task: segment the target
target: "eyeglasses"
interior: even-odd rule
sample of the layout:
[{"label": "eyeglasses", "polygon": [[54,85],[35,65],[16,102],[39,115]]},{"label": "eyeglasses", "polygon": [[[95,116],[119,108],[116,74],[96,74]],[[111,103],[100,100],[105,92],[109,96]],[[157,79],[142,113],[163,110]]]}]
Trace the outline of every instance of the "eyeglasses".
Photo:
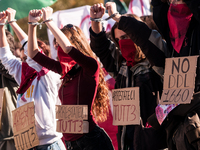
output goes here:
[{"label": "eyeglasses", "polygon": [[75,26],[71,24],[66,24],[68,25],[63,26],[70,29],[74,29],[79,35],[79,33]]}]

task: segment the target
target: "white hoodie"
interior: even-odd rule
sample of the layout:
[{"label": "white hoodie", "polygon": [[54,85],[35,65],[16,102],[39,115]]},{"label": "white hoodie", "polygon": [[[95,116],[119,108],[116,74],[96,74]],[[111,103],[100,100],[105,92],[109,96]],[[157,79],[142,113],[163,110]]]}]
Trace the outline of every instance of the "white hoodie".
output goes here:
[{"label": "white hoodie", "polygon": [[[58,90],[61,84],[60,75],[55,73],[51,71],[50,71],[45,75],[40,77],[39,81],[36,76],[31,85],[27,91],[22,95],[18,94],[17,104],[17,108],[27,103],[34,101],[35,105],[35,117],[36,131],[39,138],[40,144],[40,145],[49,144],[50,144],[56,141],[61,138],[62,138],[62,133],[60,133],[56,132],[55,106],[61,104],[59,99],[58,96]],[[21,60],[15,57],[10,50],[9,46],[5,47],[0,47],[0,59],[2,63],[9,72],[9,74],[13,76],[18,84],[20,85],[21,82],[22,64]],[[28,56],[26,61],[30,67],[34,68],[37,72],[41,71],[42,67],[29,57]],[[27,43],[24,48],[26,52],[27,50]],[[25,41],[25,39],[21,41],[22,45]]]}]

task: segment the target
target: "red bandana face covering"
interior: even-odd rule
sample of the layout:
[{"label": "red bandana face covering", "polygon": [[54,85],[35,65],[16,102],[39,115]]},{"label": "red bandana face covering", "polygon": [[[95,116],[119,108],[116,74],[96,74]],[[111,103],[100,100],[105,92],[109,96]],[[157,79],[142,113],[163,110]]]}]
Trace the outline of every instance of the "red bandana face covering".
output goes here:
[{"label": "red bandana face covering", "polygon": [[122,55],[126,60],[127,62],[127,66],[134,66],[135,64],[135,60],[134,60],[136,52],[136,48],[134,42],[130,39],[121,39],[123,40],[119,40],[119,44]]},{"label": "red bandana face covering", "polygon": [[175,4],[177,5],[171,4],[169,8],[167,16],[168,18],[169,27],[170,31],[170,35],[171,43],[174,49],[179,53],[186,35],[191,19],[191,18],[193,15],[190,10],[187,6],[186,4]]},{"label": "red bandana face covering", "polygon": [[60,46],[58,46],[57,54],[62,68],[62,74],[63,74],[61,78],[65,78],[64,77],[72,68],[76,63],[69,55],[64,52]]}]

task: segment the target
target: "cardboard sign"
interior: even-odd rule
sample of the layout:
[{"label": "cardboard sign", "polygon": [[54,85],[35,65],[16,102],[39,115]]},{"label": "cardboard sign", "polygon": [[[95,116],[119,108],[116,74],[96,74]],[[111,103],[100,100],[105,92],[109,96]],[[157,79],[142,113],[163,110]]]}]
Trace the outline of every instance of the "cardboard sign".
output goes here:
[{"label": "cardboard sign", "polygon": [[56,108],[56,119],[60,119],[57,122],[57,127],[56,131],[58,132],[67,133],[80,133],[80,134],[84,133],[88,133],[89,131],[89,122],[83,120],[88,120],[88,106],[86,105],[57,105]]},{"label": "cardboard sign", "polygon": [[17,150],[26,150],[34,147],[38,145],[39,145],[39,140],[36,132],[35,125],[35,117],[34,115],[35,111],[34,106],[34,102],[30,102],[12,111],[13,117],[13,129],[15,146]]},{"label": "cardboard sign", "polygon": [[129,88],[117,89],[112,90],[113,111],[113,125],[133,125],[140,124],[140,114],[139,91],[139,87],[133,87]]},{"label": "cardboard sign", "polygon": [[63,119],[68,120],[75,119],[88,120],[88,106],[86,105],[56,105],[56,118],[59,119]]},{"label": "cardboard sign", "polygon": [[197,64],[197,60],[198,56],[190,56],[188,57],[183,57],[171,58],[167,58],[166,61],[164,77],[163,91],[161,99],[160,104],[183,104],[190,103],[193,93],[195,85],[196,69]]},{"label": "cardboard sign", "polygon": [[2,115],[3,103],[5,97],[4,94],[4,88],[0,88],[0,131],[1,129],[1,119]]},{"label": "cardboard sign", "polygon": [[89,132],[89,123],[88,121],[78,120],[79,119],[75,120],[65,120],[61,119],[57,121],[57,126],[56,130],[57,132],[68,133],[74,133],[78,134],[87,133]]}]

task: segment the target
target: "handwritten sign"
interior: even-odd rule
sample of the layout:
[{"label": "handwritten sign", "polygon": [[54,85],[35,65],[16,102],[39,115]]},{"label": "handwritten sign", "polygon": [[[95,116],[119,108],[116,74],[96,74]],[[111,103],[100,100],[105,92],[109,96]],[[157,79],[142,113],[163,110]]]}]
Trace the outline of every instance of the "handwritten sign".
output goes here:
[{"label": "handwritten sign", "polygon": [[86,105],[56,105],[56,119],[60,119],[57,122],[57,127],[56,131],[58,132],[67,133],[80,133],[80,134],[84,133],[88,133],[89,131],[89,122],[83,120],[88,120],[88,106]]},{"label": "handwritten sign", "polygon": [[168,58],[166,59],[165,72],[164,76],[163,93],[161,99],[160,104],[183,104],[190,103],[193,93],[195,85],[196,69],[197,64],[197,60],[198,56],[188,56],[190,57],[186,57]]},{"label": "handwritten sign", "polygon": [[133,87],[129,88],[117,89],[112,90],[113,111],[113,125],[133,125],[140,124],[140,114],[139,95],[139,87]]},{"label": "handwritten sign", "polygon": [[3,106],[3,102],[5,98],[4,92],[4,88],[0,88],[0,131],[1,129],[1,122],[2,112]]},{"label": "handwritten sign", "polygon": [[13,126],[14,138],[15,146],[17,150],[26,150],[34,147],[38,145],[39,145],[39,140],[36,132],[35,125],[34,106],[34,102],[30,102],[12,111],[13,117]]}]

